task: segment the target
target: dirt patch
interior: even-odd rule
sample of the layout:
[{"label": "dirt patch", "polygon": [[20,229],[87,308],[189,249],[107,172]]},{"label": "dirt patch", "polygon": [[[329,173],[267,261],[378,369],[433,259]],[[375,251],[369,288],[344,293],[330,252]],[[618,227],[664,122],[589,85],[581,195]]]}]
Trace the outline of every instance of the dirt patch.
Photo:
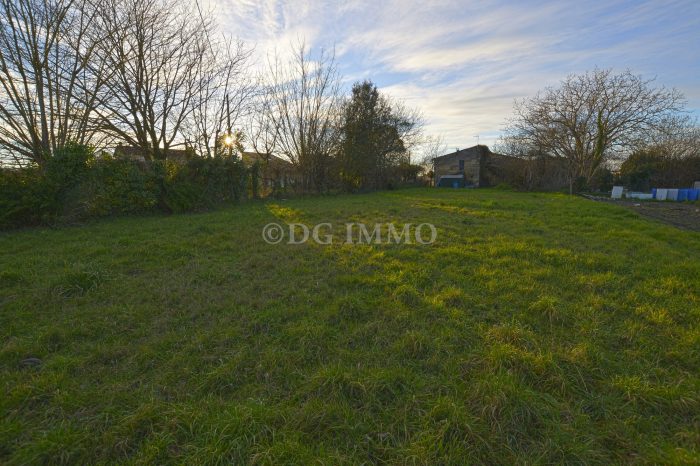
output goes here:
[{"label": "dirt patch", "polygon": [[696,202],[667,202],[624,200],[615,200],[608,198],[592,196],[584,196],[587,198],[595,201],[611,203],[625,207],[638,213],[643,216],[661,221],[670,224],[679,228],[696,231],[700,231],[700,203]]}]

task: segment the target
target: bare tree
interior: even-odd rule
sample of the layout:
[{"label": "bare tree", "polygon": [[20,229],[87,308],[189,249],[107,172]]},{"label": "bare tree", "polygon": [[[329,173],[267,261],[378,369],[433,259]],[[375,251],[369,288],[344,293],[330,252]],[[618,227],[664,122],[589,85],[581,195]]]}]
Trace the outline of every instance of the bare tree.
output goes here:
[{"label": "bare tree", "polygon": [[197,99],[206,98],[206,91],[202,95],[202,87],[208,83],[201,78],[210,45],[208,39],[214,28],[212,17],[200,15],[192,4],[183,0],[108,0],[108,5],[101,18],[106,40],[100,50],[114,74],[107,84],[99,99],[103,129],[127,144],[144,149],[145,153],[156,159],[166,158],[169,148],[186,144],[181,131],[195,110]]},{"label": "bare tree", "polygon": [[197,92],[193,100],[193,112],[184,129],[185,138],[199,155],[211,157],[220,152],[222,142],[229,147],[233,146],[233,137],[237,133],[235,129],[243,124],[241,120],[250,113],[255,86],[249,77],[248,66],[252,50],[248,49],[242,41],[234,41],[225,38],[214,42],[209,42],[210,46],[198,64]]},{"label": "bare tree", "polygon": [[700,127],[696,118],[683,114],[673,115],[661,122],[658,128],[648,133],[648,137],[643,140],[637,149],[641,150],[653,148],[655,152],[667,158],[680,159],[692,157],[700,157]]},{"label": "bare tree", "polygon": [[439,136],[426,136],[420,144],[420,154],[419,163],[427,169],[431,171],[433,164],[433,159],[446,154],[448,150],[447,144],[442,136],[438,135]]},{"label": "bare tree", "polygon": [[408,106],[402,101],[386,95],[384,98],[391,110],[392,120],[392,124],[396,129],[399,137],[403,142],[405,148],[408,153],[422,145],[424,140],[425,119],[420,109]]},{"label": "bare tree", "polygon": [[94,21],[99,10],[96,0],[0,0],[0,150],[11,154],[15,159],[28,160],[41,165],[59,148],[70,142],[86,143],[92,141],[98,129],[92,124],[97,93],[104,83],[104,67],[96,51],[100,39]]},{"label": "bare tree", "polygon": [[264,78],[264,76],[260,76],[258,82],[250,116],[247,120],[247,125],[246,132],[248,136],[248,141],[252,146],[253,150],[265,157],[269,157],[275,150],[280,132],[280,119],[275,118],[273,94],[270,89],[269,84]]},{"label": "bare tree", "polygon": [[427,176],[432,184],[434,181],[434,159],[440,156],[445,155],[448,151],[448,147],[442,135],[433,136],[431,135],[426,135],[419,145],[419,154],[418,163],[422,168],[423,173]]},{"label": "bare tree", "polygon": [[265,112],[263,128],[274,131],[274,148],[299,168],[304,177],[305,188],[311,188],[320,191],[326,188],[329,164],[333,151],[337,148],[338,132],[338,119],[340,115],[340,82],[333,54],[322,51],[312,60],[304,43],[300,43],[292,48],[292,57],[284,62],[278,55],[268,60],[269,81],[266,89],[267,95],[261,110]]},{"label": "bare tree", "polygon": [[564,158],[568,161],[570,190],[577,177],[589,182],[598,168],[612,158],[628,152],[642,141],[649,132],[659,128],[668,117],[682,108],[683,97],[676,89],[652,88],[652,81],[643,79],[627,71],[616,75],[610,70],[596,69],[585,74],[568,76],[558,88],[548,88],[533,98],[516,102],[514,119],[510,123],[506,133],[514,137],[530,151],[543,152]]}]

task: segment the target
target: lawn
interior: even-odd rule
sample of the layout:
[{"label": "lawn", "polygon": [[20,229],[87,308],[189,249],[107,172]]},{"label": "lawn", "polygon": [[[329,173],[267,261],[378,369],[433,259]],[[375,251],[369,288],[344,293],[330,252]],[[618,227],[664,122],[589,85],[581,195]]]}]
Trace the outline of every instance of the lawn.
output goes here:
[{"label": "lawn", "polygon": [[[373,194],[248,203],[204,214],[111,219],[81,226],[2,233],[0,241],[0,463],[199,463],[322,464],[367,463],[412,464],[611,462],[668,463],[700,462],[700,233],[681,230],[643,218],[621,207],[558,194],[531,194],[492,190],[411,189]],[[340,240],[345,222],[434,223],[439,233],[435,244],[267,244],[261,237],[262,226],[272,222],[334,223]]]}]

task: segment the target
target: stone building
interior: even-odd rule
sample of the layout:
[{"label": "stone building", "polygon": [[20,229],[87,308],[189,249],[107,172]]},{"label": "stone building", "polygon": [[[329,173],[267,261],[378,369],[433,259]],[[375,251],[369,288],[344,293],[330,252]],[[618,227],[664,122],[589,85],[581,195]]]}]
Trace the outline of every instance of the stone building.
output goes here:
[{"label": "stone building", "polygon": [[500,177],[498,172],[506,170],[506,166],[512,158],[491,152],[487,146],[479,145],[441,156],[433,159],[434,186],[443,187],[480,187],[493,185],[498,183]]}]

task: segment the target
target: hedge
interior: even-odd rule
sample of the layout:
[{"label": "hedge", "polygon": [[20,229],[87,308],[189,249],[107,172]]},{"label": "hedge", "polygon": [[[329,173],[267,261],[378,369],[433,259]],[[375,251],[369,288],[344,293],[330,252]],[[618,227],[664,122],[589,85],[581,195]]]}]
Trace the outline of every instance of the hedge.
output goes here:
[{"label": "hedge", "polygon": [[154,212],[186,212],[204,210],[223,203],[239,201],[247,196],[246,188],[251,184],[251,176],[257,176],[257,170],[248,170],[238,158],[193,158],[184,163],[165,161],[143,162],[120,159],[107,155],[97,156],[89,146],[71,145],[60,150],[43,167],[7,168],[0,169],[0,228],[5,229],[36,225],[50,225],[73,222],[97,217]]}]

